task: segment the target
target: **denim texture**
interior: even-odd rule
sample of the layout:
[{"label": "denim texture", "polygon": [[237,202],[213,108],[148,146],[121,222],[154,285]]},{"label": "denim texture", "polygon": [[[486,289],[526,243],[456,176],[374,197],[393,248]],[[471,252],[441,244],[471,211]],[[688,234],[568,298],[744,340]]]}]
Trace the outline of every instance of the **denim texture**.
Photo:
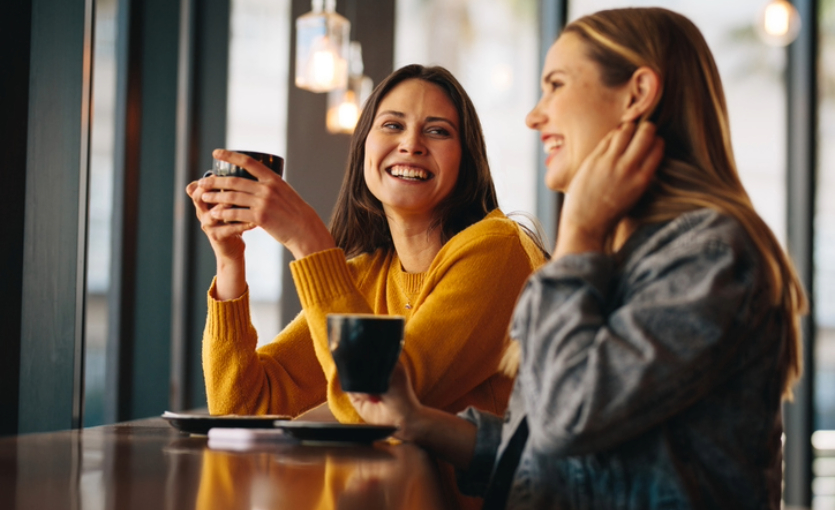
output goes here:
[{"label": "denim texture", "polygon": [[668,223],[641,227],[614,256],[592,253],[566,256],[547,264],[529,278],[515,309],[510,335],[521,343],[522,361],[505,419],[470,408],[460,415],[478,425],[476,450],[469,471],[459,473],[459,487],[470,494],[483,494],[491,472],[522,417],[527,417],[530,433],[515,474],[507,508],[518,509],[780,509],[782,473],[781,406],[783,354],[788,321],[783,312],[770,305],[761,260],[743,227],[734,219],[704,208],[681,216]]}]

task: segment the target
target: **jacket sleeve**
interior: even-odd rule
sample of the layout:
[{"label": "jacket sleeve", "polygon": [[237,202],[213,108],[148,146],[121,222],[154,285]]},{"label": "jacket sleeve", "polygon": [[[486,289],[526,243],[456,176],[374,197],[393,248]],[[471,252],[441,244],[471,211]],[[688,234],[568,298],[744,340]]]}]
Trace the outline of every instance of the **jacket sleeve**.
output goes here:
[{"label": "jacket sleeve", "polygon": [[256,350],[257,334],[251,323],[248,292],[238,299],[227,301],[219,301],[213,298],[215,285],[214,281],[208,293],[208,313],[203,342],[203,365],[209,410],[211,414],[274,414],[295,416],[325,401],[325,380],[313,350],[304,312],[298,315],[271,343]]},{"label": "jacket sleeve", "polygon": [[470,407],[457,415],[471,422],[476,426],[476,442],[470,464],[466,470],[456,470],[456,478],[458,487],[462,493],[471,496],[483,496],[489,485],[501,439],[503,420],[498,416]]},{"label": "jacket sleeve", "polygon": [[[441,251],[427,274],[427,279],[406,323],[404,349],[400,358],[410,375],[417,397],[426,405],[452,411],[462,410],[466,405],[455,408],[463,397],[496,373],[498,364],[506,345],[509,321],[519,292],[535,266],[525,249],[514,226],[514,230],[506,229],[470,237],[468,242],[449,242]],[[325,314],[332,310],[369,313],[372,309],[357,289],[340,251],[337,257],[331,251],[312,255],[291,264],[298,292],[309,321],[315,351],[328,382],[328,400],[335,416],[342,422],[359,422],[360,418],[338,385],[336,370],[328,349]],[[507,402],[497,402],[496,407],[503,409]],[[317,265],[315,269],[306,266]]]},{"label": "jacket sleeve", "polygon": [[670,245],[661,253],[647,256],[625,274],[622,287],[613,288],[614,259],[601,254],[577,254],[563,257],[548,264],[530,279],[517,306],[511,335],[520,341],[523,356],[519,376],[526,390],[524,397],[532,446],[552,455],[575,455],[608,448],[645,431],[689,405],[723,380],[725,364],[734,354],[740,318],[753,292],[754,266],[738,247],[715,238]]}]

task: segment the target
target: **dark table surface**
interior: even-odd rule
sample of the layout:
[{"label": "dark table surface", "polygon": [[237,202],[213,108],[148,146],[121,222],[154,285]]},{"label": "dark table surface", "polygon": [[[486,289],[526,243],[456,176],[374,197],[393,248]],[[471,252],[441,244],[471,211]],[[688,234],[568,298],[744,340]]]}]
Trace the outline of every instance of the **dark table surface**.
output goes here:
[{"label": "dark table surface", "polygon": [[160,417],[80,430],[24,435],[0,438],[0,508],[7,509],[225,509],[267,510],[272,509],[440,509],[450,507],[437,465],[425,451],[411,444],[394,444],[384,441],[368,445],[310,445],[302,443],[272,442],[242,451],[210,448],[206,437],[182,434]]}]

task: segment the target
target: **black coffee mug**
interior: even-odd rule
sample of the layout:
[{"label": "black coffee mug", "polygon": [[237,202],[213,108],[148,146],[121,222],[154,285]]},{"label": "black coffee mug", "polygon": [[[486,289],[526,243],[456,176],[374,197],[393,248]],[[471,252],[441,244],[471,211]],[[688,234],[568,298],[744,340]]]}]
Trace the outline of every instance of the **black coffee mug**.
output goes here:
[{"label": "black coffee mug", "polygon": [[[205,173],[204,177],[212,176],[231,177],[241,177],[253,180],[258,180],[242,167],[225,161],[213,159],[213,168]],[[282,157],[273,154],[251,151],[232,151],[249,156],[258,161],[272,170],[280,176],[284,175],[283,174],[284,161]]]},{"label": "black coffee mug", "polygon": [[388,390],[390,377],[399,357],[404,340],[404,327],[405,321],[402,316],[394,316],[363,314],[328,314],[327,321],[329,344],[333,359],[336,365],[342,391],[355,393],[382,394]]}]

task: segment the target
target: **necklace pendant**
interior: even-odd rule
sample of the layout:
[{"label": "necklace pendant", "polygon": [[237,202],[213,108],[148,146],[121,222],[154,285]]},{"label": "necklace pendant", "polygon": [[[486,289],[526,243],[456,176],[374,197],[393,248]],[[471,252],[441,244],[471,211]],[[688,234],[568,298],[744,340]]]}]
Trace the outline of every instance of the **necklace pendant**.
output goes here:
[{"label": "necklace pendant", "polygon": [[405,307],[407,310],[411,310],[412,307],[411,304],[407,303],[405,306]]}]

